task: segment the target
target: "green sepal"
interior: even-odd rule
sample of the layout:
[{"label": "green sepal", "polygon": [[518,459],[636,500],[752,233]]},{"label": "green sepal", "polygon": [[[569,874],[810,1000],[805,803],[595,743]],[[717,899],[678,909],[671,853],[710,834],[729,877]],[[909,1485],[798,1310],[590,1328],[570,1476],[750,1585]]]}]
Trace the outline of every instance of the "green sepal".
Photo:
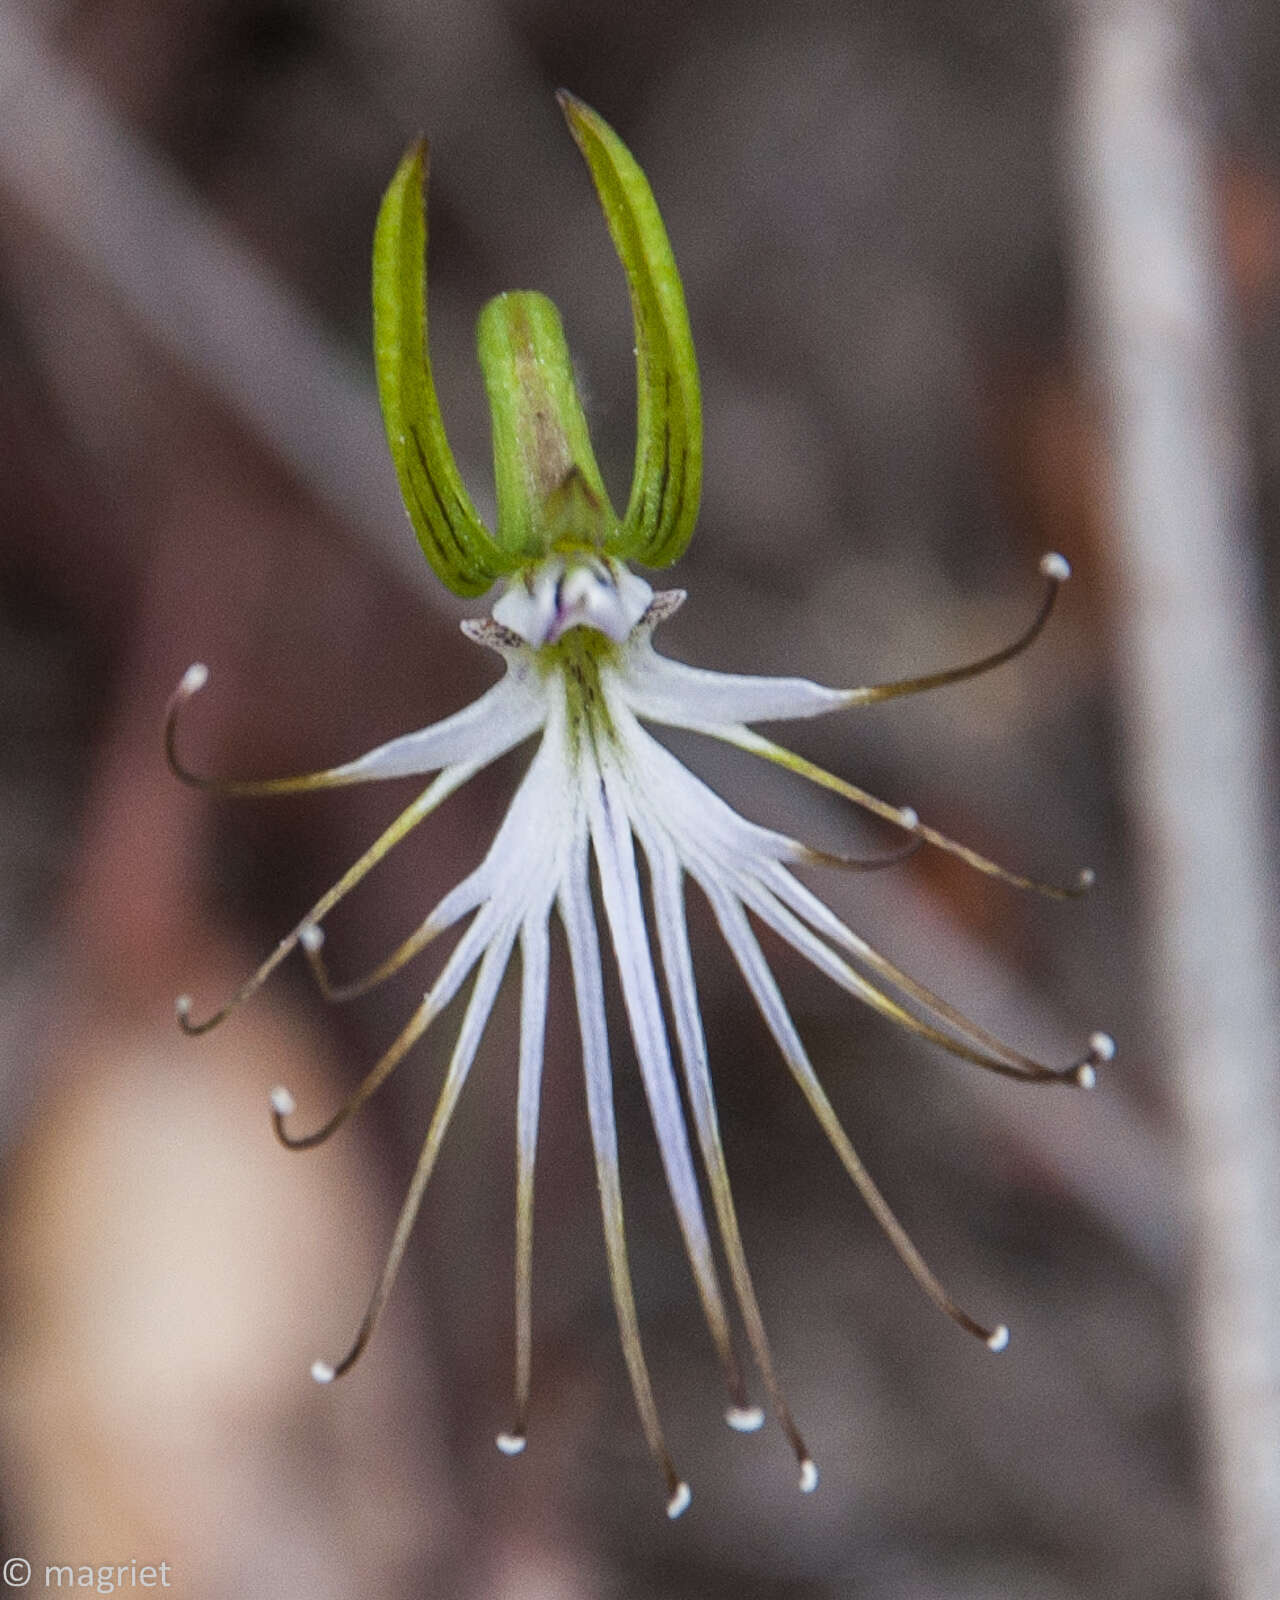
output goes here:
[{"label": "green sepal", "polygon": [[405,155],[383,199],[376,226],[373,257],[374,352],[379,393],[386,432],[406,509],[426,557],[443,584],[461,596],[478,596],[517,565],[497,544],[478,515],[463,484],[445,434],[427,352],[425,257],[427,234],[424,204],[427,167],[426,141],[419,141]]},{"label": "green sepal", "polygon": [[477,348],[490,404],[498,516],[496,538],[503,555],[525,562],[572,549],[605,550],[617,536],[617,523],[593,452],[558,311],[546,296],[529,290],[500,294],[485,305],[477,323]]},{"label": "green sepal", "polygon": [[635,327],[638,390],[636,463],[626,516],[607,547],[609,554],[651,566],[667,566],[681,555],[693,532],[700,500],[702,443],[701,404],[697,367],[682,286],[662,219],[645,175],[616,134],[594,111],[563,89],[556,96],[588,165],[618,254],[627,275]]}]

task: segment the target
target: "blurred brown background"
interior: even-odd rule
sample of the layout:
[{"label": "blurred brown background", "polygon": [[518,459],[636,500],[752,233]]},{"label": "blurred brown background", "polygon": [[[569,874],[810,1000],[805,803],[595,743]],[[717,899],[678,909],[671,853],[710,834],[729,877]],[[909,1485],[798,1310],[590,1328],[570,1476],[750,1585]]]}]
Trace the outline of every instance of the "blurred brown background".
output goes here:
[{"label": "blurred brown background", "polygon": [[[170,1562],[181,1596],[744,1596],[1179,1600],[1244,1592],[1212,1516],[1182,1117],[1171,1081],[1126,753],[1113,458],[1083,310],[1068,110],[1085,8],[1001,0],[612,6],[561,0],[3,0],[0,41],[0,1130],[4,1143],[0,1553],[52,1563]],[[536,1229],[534,1411],[527,1455],[504,1462],[492,1448],[510,1405],[515,994],[501,1000],[385,1322],[361,1366],[328,1392],[314,1388],[309,1360],[341,1352],[359,1317],[439,1082],[447,1024],[332,1146],[294,1157],[270,1137],[266,1090],[287,1081],[308,1115],[335,1102],[391,1037],[424,983],[421,968],[355,1007],[327,1012],[296,962],[218,1032],[190,1041],[173,1024],[174,995],[218,1002],[410,796],[398,786],[277,802],[206,801],[168,776],[159,741],[164,698],[193,659],[213,674],[185,725],[193,765],[246,776],[326,766],[461,706],[493,677],[416,551],[379,438],[368,354],[368,253],[379,193],[415,132],[431,137],[431,346],[452,442],[479,504],[490,506],[487,427],[470,334],[481,301],[504,287],[543,288],[562,308],[615,500],[630,481],[634,376],[626,292],[585,172],[551,97],[565,83],[617,126],[650,175],[682,268],[704,381],[707,466],[701,530],[673,579],[691,593],[663,648],[695,663],[863,683],[961,660],[1010,638],[1034,606],[1038,555],[1061,548],[1077,575],[1035,652],[988,680],[797,732],[803,751],[1013,866],[1057,878],[1094,865],[1095,896],[1065,908],[1018,895],[936,855],[830,891],[852,925],[949,998],[1030,1050],[1065,1061],[1094,1026],[1114,1032],[1122,1054],[1091,1099],[997,1084],[906,1041],[785,958],[779,974],[851,1135],[932,1263],[965,1303],[1014,1330],[997,1362],[926,1305],[852,1194],[700,916],[700,983],[743,1224],[780,1367],[824,1478],[802,1498],[780,1435],[731,1436],[622,1032],[615,1062],[638,1296],[661,1408],[695,1494],[689,1515],[669,1526],[628,1395],[608,1295],[564,960],[554,975]],[[1280,26],[1263,0],[1180,9],[1253,484],[1239,551],[1268,571],[1280,476]],[[404,846],[331,925],[329,953],[343,973],[375,960],[484,849],[519,766],[506,762]],[[876,837],[836,807],[717,753],[679,746],[751,814],[846,848]]]}]

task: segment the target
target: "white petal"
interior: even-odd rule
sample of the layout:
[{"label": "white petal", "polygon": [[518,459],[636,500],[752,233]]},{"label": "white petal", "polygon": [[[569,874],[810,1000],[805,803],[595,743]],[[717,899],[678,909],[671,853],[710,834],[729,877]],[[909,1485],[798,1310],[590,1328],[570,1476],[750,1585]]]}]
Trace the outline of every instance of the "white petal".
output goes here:
[{"label": "white petal", "polygon": [[638,717],[668,725],[702,730],[706,726],[809,718],[847,707],[848,693],[803,679],[736,675],[695,668],[662,656],[653,649],[647,634],[641,633],[629,642],[620,691]]},{"label": "white petal", "polygon": [[[741,905],[714,883],[705,887],[718,921],[752,993],[796,1081],[856,1188],[919,1286],[946,1315],[971,1334],[982,1339],[992,1349],[999,1350],[1007,1343],[1008,1333],[1002,1324],[993,1328],[980,1323],[953,1300],[922,1257],[857,1154],[806,1055],[769,968]],[[813,1488],[817,1476],[802,1464],[802,1488]]]},{"label": "white petal", "polygon": [[503,921],[501,914],[490,901],[484,905],[474,919],[464,931],[432,985],[427,998],[432,1015],[437,1016],[446,1009],[497,933]]},{"label": "white petal", "polygon": [[[837,955],[784,905],[750,871],[738,872],[727,863],[709,873],[693,869],[709,894],[712,880],[720,890],[726,888],[826,977],[888,1019],[961,1054],[969,1047],[966,1040],[955,1038],[931,1022],[921,1020]],[[976,1027],[925,992],[925,999],[935,1003],[948,1021],[955,1021],[977,1034]],[[1004,1055],[1010,1052],[994,1041]]]},{"label": "white petal", "polygon": [[[486,951],[477,982],[472,992],[436,1107],[393,1233],[390,1248],[354,1342],[340,1363],[317,1362],[312,1365],[312,1376],[326,1383],[350,1368],[367,1345],[395,1281],[425,1191],[490,1014],[514,942],[515,924],[510,922],[499,929]],[[425,1001],[418,1014],[420,1019],[428,1010]]]},{"label": "white petal", "polygon": [[[708,895],[727,893],[745,904],[826,976],[888,1018],[949,1045],[948,1037],[905,1011],[899,1003],[853,969],[780,902],[771,885],[800,897],[841,937],[894,978],[898,972],[855,936],[781,866],[777,857],[793,853],[795,842],[746,822],[632,722],[633,733],[625,741],[625,758],[634,773],[633,782],[684,862]],[[974,1026],[921,989],[925,1003],[935,1003],[939,1014],[976,1035]]]},{"label": "white petal", "polygon": [[[931,1014],[949,1030],[950,1037],[932,1034],[943,1046],[971,1060],[977,1059],[968,1053],[975,1045],[985,1058],[981,1064],[1001,1063],[1017,1076],[1043,1082],[1047,1076],[1061,1076],[1090,1088],[1083,1066],[1054,1074],[1044,1064],[1019,1051],[888,960],[878,950],[846,926],[816,895],[778,863],[768,863],[760,876],[778,898],[826,938],[840,946],[910,998],[927,1014]],[[841,977],[835,980],[848,989],[852,986]],[[851,990],[866,999],[863,989]],[[844,974],[850,970],[841,964]]]},{"label": "white petal", "polygon": [[683,1111],[670,1056],[641,900],[623,782],[612,765],[603,767],[603,789],[591,785],[588,803],[591,831],[600,873],[602,892],[634,1045],[669,1187],[703,1307],[718,1350],[732,1380],[736,1372],[727,1321],[688,1140]]},{"label": "white petal", "polygon": [[554,739],[543,741],[483,862],[442,899],[426,922],[440,932],[478,905],[482,908],[454,948],[430,992],[433,1011],[437,1013],[447,1006],[499,926],[519,924],[531,903],[549,904],[561,866],[561,841],[565,833],[563,756]]},{"label": "white petal", "polygon": [[543,737],[483,861],[443,898],[424,923],[440,932],[487,899],[529,903],[540,896],[549,902],[563,867],[565,841],[572,830],[566,814],[566,797],[572,786],[564,740],[564,706],[553,701],[549,708]]},{"label": "white petal", "polygon": [[465,1077],[489,1019],[516,937],[517,923],[509,917],[496,928],[486,949],[477,980],[469,1000],[457,1041],[450,1073],[459,1072]]},{"label": "white petal", "polygon": [[535,676],[509,671],[506,677],[470,705],[429,727],[397,738],[332,771],[335,776],[354,781],[424,774],[455,763],[471,763],[476,771],[526,739],[544,722],[547,698]]},{"label": "white petal", "polygon": [[515,1399],[516,1425],[510,1434],[499,1436],[499,1448],[505,1449],[502,1439],[524,1441],[531,1382],[532,1336],[532,1262],[534,1177],[544,1053],[549,966],[548,905],[529,911],[521,930],[522,987],[517,1106],[517,1147],[515,1289],[515,1342],[516,1354]]},{"label": "white petal", "polygon": [[[801,849],[792,839],[745,821],[622,711],[617,719],[634,785],[645,793],[647,805],[689,869],[705,885],[713,881],[745,903],[826,976],[893,1021],[930,1033],[931,1028],[902,1011],[900,1004],[840,958],[785,906],[789,905],[833,940],[935,1011],[940,1018],[996,1054],[1038,1076],[1041,1069],[994,1038],[922,986],[914,983],[847,927],[781,864]],[[949,1046],[951,1041],[934,1031],[931,1036]]]},{"label": "white petal", "polygon": [[726,941],[777,1045],[833,1142],[847,1141],[812,1067],[781,993],[741,905],[714,882],[704,882],[703,886]]},{"label": "white petal", "polygon": [[[680,866],[670,839],[663,834],[660,821],[650,816],[636,826],[650,863],[655,920],[658,928],[669,996],[684,1068],[686,1086],[735,1291],[752,1350],[777,1417],[799,1460],[808,1460],[807,1448],[797,1429],[775,1371],[762,1316],[749,1271],[737,1219],[721,1137],[697,995],[682,889]],[[758,1411],[747,1408],[734,1415],[732,1409],[727,1420],[736,1428],[754,1427]]]},{"label": "white petal", "polygon": [[509,921],[497,929],[484,952],[479,974],[470,997],[425,1143],[402,1210],[401,1225],[410,1225],[433,1168],[436,1158],[490,1016],[514,944],[516,926]]},{"label": "white petal", "polygon": [[626,702],[614,698],[609,702],[616,733],[633,788],[643,792],[662,825],[678,842],[686,826],[729,859],[773,860],[792,859],[802,847],[791,837],[756,824],[743,817],[638,724]]},{"label": "white petal", "polygon": [[522,1174],[528,1171],[530,1190],[536,1150],[549,974],[548,906],[527,915],[521,930],[522,971],[521,1032],[520,1038],[517,1125],[518,1166]]},{"label": "white petal", "polygon": [[677,1480],[664,1439],[641,1342],[626,1247],[599,943],[588,881],[585,826],[573,842],[572,858],[560,892],[559,905],[571,962],[582,1043],[590,1128],[602,1208],[609,1274],[623,1350],[637,1408],[648,1443],[673,1489]]}]

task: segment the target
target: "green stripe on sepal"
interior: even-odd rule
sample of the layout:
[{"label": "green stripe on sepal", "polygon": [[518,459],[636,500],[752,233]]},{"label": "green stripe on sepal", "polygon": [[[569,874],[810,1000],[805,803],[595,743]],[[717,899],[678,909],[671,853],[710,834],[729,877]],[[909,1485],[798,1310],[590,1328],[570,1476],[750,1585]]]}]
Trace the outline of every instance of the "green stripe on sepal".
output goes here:
[{"label": "green stripe on sepal", "polygon": [[662,219],[644,174],[616,134],[594,111],[563,89],[557,97],[592,174],[614,243],[627,275],[635,326],[638,390],[636,464],[626,517],[607,547],[610,554],[652,566],[666,566],[679,558],[693,532],[700,498],[702,442],[700,393],[695,356],[682,286]]},{"label": "green stripe on sepal", "polygon": [[424,206],[428,148],[422,140],[406,153],[383,199],[376,226],[373,259],[374,353],[381,405],[387,437],[408,514],[427,559],[442,582],[460,596],[477,596],[516,565],[500,548],[479,517],[462,482],[446,438],[427,353],[425,256],[427,232]]},{"label": "green stripe on sepal", "polygon": [[497,539],[503,553],[524,562],[575,549],[607,550],[617,535],[617,522],[593,453],[558,310],[544,295],[529,290],[502,294],[485,304],[477,324],[477,348],[490,405],[498,512]]}]

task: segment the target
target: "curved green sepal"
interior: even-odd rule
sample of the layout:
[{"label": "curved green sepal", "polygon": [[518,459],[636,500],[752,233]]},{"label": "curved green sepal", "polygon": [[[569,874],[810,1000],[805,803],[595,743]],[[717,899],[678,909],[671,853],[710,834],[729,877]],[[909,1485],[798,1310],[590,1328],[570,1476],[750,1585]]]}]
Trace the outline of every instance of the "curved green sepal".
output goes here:
[{"label": "curved green sepal", "polygon": [[424,206],[427,163],[426,141],[419,141],[406,153],[383,199],[376,226],[373,259],[374,352],[379,393],[386,432],[406,508],[424,553],[442,583],[461,596],[477,596],[513,567],[480,519],[461,480],[445,434],[427,352],[425,257],[427,231]]},{"label": "curved green sepal", "polygon": [[662,218],[644,174],[620,139],[594,111],[563,89],[556,96],[588,165],[617,251],[627,275],[635,326],[638,388],[636,464],[626,517],[607,549],[610,554],[652,566],[665,566],[679,558],[692,535],[700,499],[702,442],[700,389],[684,294]]},{"label": "curved green sepal", "polygon": [[605,550],[616,537],[617,523],[591,445],[558,310],[549,299],[537,292],[519,291],[499,295],[485,305],[477,323],[477,348],[490,404],[498,514],[496,539],[503,554],[524,562],[573,549]]}]

